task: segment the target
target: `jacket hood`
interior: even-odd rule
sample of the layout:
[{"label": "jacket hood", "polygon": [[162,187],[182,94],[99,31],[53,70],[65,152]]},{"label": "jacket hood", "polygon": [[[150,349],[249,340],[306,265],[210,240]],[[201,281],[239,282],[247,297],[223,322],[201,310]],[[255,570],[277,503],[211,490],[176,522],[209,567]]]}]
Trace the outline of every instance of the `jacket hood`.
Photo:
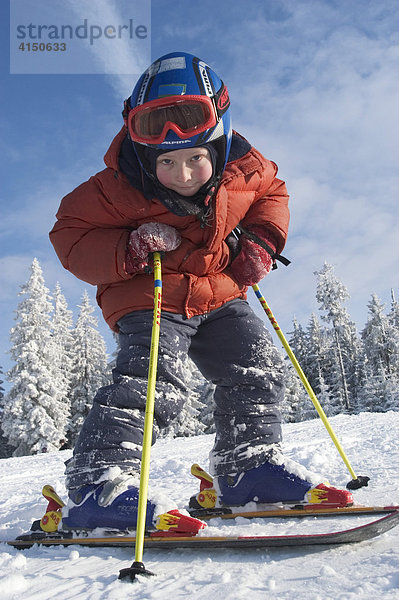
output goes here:
[{"label": "jacket hood", "polygon": [[[196,215],[199,220],[205,225],[212,212],[212,206],[208,206],[208,199],[214,194],[218,185],[216,176],[214,184],[212,179],[203,186],[195,196],[188,199],[162,185],[155,177],[151,177],[142,167],[131,142],[125,133],[127,128],[123,127],[112,142],[104,158],[105,164],[117,172],[122,171],[126,176],[133,187],[142,192],[147,200],[158,199],[169,211],[178,216]],[[242,137],[234,132],[228,162],[231,162],[244,156],[250,151],[251,145]]]}]

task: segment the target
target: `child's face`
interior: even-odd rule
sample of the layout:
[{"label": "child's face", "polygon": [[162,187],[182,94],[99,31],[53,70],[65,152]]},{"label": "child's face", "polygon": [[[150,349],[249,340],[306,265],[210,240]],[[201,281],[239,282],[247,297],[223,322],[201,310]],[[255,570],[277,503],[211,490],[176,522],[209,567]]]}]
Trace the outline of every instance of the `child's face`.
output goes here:
[{"label": "child's face", "polygon": [[161,184],[183,196],[192,196],[196,194],[202,186],[211,178],[213,171],[212,163],[209,152],[206,148],[200,147],[199,148],[181,149],[168,152],[159,156],[156,163],[156,175]]}]

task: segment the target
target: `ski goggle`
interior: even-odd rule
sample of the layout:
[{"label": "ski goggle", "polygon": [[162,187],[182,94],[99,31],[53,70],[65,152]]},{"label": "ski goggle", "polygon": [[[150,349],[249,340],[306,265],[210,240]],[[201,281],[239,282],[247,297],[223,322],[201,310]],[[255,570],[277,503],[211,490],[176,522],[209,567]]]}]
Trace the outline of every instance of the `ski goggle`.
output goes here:
[{"label": "ski goggle", "polygon": [[217,122],[214,105],[210,97],[203,96],[171,96],[150,101],[131,110],[128,115],[127,123],[130,136],[136,143],[159,144],[163,142],[169,130],[173,131],[182,139],[187,139],[215,126]]}]

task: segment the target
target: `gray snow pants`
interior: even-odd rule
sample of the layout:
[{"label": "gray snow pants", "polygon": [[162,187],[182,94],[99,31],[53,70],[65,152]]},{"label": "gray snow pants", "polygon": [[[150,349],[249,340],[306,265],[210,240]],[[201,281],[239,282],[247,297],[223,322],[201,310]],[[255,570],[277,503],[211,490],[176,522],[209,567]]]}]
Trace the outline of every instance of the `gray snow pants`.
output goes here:
[{"label": "gray snow pants", "polygon": [[[281,418],[279,406],[284,394],[284,367],[283,360],[262,320],[256,316],[245,300],[234,300],[207,314],[190,318],[164,311],[161,316],[160,340],[154,417],[160,429],[170,424],[183,408],[187,394],[187,386],[184,363],[188,354],[206,379],[215,383],[214,401],[215,441],[210,456],[210,468],[215,476],[235,473],[255,467],[267,460],[271,445],[281,441]],[[113,374],[114,383],[99,389],[78,438],[72,458],[66,463],[67,487],[71,489],[86,484],[113,478],[116,466],[123,471],[138,471],[140,466],[147,387],[147,377],[153,314],[151,310],[132,312],[120,319],[120,349]]]}]

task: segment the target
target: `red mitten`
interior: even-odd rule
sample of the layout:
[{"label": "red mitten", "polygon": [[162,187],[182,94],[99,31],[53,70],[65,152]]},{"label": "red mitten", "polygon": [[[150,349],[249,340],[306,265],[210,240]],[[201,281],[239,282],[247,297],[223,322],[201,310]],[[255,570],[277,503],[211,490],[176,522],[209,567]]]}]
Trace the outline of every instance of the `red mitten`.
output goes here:
[{"label": "red mitten", "polygon": [[[270,271],[273,265],[273,260],[269,252],[264,248],[243,234],[240,239],[240,243],[241,249],[238,255],[233,261],[230,267],[231,274],[237,283],[242,286],[251,286],[263,279]],[[271,240],[271,235],[267,233],[265,228],[260,226],[251,227],[251,233],[255,234],[260,240],[264,242],[275,252],[276,248],[275,242]]]},{"label": "red mitten", "polygon": [[132,274],[144,269],[148,264],[148,254],[156,251],[165,252],[174,250],[181,244],[181,236],[175,228],[166,224],[151,222],[153,223],[146,223],[140,226],[130,234],[127,246],[125,264],[125,268],[126,272]]}]

